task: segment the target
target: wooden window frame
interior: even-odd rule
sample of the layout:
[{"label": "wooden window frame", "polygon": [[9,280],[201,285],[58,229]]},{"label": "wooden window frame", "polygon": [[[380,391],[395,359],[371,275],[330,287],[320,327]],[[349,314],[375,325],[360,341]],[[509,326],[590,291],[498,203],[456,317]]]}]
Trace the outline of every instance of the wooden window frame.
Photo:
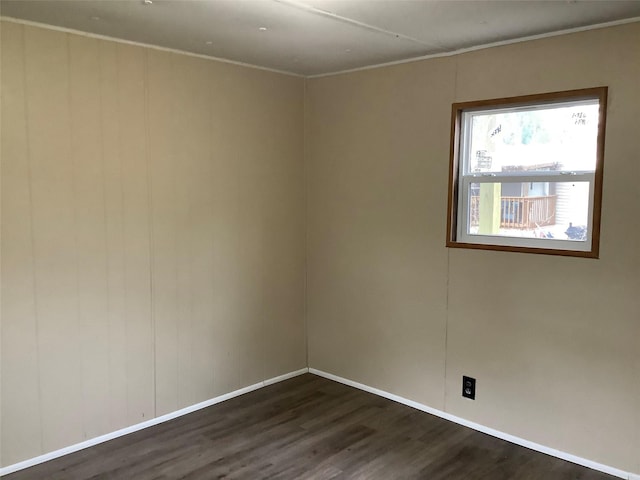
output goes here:
[{"label": "wooden window frame", "polygon": [[[450,151],[450,163],[448,193],[446,246],[452,248],[461,248],[542,254],[591,258],[599,258],[601,211],[606,123],[608,86],[599,87],[485,100],[456,103],[452,104]],[[589,250],[579,250],[552,248],[542,247],[544,240],[540,238],[541,247],[464,242],[457,239],[458,231],[459,188],[462,175],[460,171],[461,167],[460,149],[463,112],[471,109],[517,107],[522,107],[585,100],[598,100],[599,106],[596,160],[593,182],[593,190],[589,200],[593,202],[591,210],[591,244]]]}]

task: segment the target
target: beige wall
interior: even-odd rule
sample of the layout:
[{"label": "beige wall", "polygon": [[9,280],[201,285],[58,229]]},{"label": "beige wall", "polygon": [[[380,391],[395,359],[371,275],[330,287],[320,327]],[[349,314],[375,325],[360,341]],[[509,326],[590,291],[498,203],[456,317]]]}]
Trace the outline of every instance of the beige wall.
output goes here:
[{"label": "beige wall", "polygon": [[254,383],[306,366],[304,327],[304,250],[303,79],[2,21],[2,459],[4,466],[131,425]]},{"label": "beige wall", "polygon": [[[640,229],[638,219],[640,204],[640,144],[638,139],[640,111],[640,23],[494,48],[456,56],[309,80],[307,86],[308,237],[307,306],[309,366],[377,387],[519,437],[625,470],[640,473]],[[451,102],[456,102],[596,86],[610,86],[605,164],[601,256],[599,260],[444,248],[445,238]],[[478,379],[478,397],[474,402],[461,398],[461,376],[466,373]]]}]

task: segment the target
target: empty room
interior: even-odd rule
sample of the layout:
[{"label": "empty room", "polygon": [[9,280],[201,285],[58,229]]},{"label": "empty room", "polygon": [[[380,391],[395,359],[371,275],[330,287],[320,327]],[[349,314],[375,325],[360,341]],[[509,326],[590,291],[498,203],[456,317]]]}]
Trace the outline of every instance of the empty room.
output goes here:
[{"label": "empty room", "polygon": [[0,476],[7,479],[211,479],[640,480],[640,0],[502,0],[0,0],[1,291]]}]

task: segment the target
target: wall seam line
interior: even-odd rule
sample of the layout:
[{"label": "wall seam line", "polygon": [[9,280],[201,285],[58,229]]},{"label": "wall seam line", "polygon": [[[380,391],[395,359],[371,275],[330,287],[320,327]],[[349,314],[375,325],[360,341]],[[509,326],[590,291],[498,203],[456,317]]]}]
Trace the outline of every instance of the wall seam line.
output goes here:
[{"label": "wall seam line", "polygon": [[[447,412],[448,410],[447,399],[448,401],[447,390],[448,368],[449,331],[449,327],[450,319],[449,315],[450,311],[450,281],[451,277],[450,266],[450,258],[451,248],[446,247],[447,256],[446,263],[446,284],[445,307],[445,330],[444,375],[443,404],[443,411]],[[457,56],[455,59],[455,67],[453,87],[453,97],[454,101],[457,99],[459,62]]]},{"label": "wall seam line", "polygon": [[[102,197],[103,207],[105,259],[105,284],[106,290],[105,294],[106,306],[105,310],[107,327],[107,341],[108,345],[107,354],[107,374],[108,388],[111,398],[113,391],[113,385],[112,380],[113,372],[111,371],[112,363],[112,342],[113,334],[112,315],[111,268],[109,238],[110,240],[107,192],[108,191],[107,182],[104,133],[105,126],[104,97],[105,93],[103,87],[104,75],[102,49],[102,44],[97,42],[99,88],[100,143],[100,161],[102,184]],[[114,428],[116,422],[113,413],[113,408],[111,403],[109,403],[109,422],[110,428]]]},{"label": "wall seam line", "polygon": [[128,319],[128,290],[127,286],[126,235],[126,216],[124,174],[124,169],[122,139],[122,126],[120,120],[122,116],[121,79],[122,71],[121,58],[122,54],[121,46],[117,45],[115,49],[116,77],[117,116],[118,148],[119,178],[121,218],[121,248],[123,295],[122,304],[122,312],[124,327],[124,333],[125,337],[124,346],[125,351],[124,356],[126,373],[127,377],[125,381],[126,409],[126,420],[128,423],[130,416],[130,403],[129,372],[127,368],[129,364],[130,355],[129,350],[129,341],[130,331]]},{"label": "wall seam line", "polygon": [[150,166],[150,135],[149,112],[149,68],[148,63],[149,49],[144,49],[144,98],[145,160],[147,191],[147,208],[149,252],[149,291],[151,339],[152,343],[151,355],[152,365],[153,418],[157,417],[157,372],[156,363],[157,359],[156,348],[156,335],[155,312],[154,289],[154,266],[155,258],[154,239],[153,216],[152,173]]},{"label": "wall seam line", "polygon": [[29,216],[30,224],[30,235],[32,259],[32,276],[34,296],[33,300],[36,340],[36,349],[35,349],[37,373],[38,417],[40,428],[40,452],[44,452],[44,430],[42,410],[42,380],[40,349],[41,339],[39,322],[40,318],[39,312],[37,270],[36,265],[37,257],[34,228],[35,223],[34,216],[33,183],[32,153],[30,146],[29,109],[27,73],[27,45],[25,27],[23,24],[21,30],[23,65],[23,76],[25,120],[25,129],[26,151],[28,175],[28,186],[29,204],[30,212]]},{"label": "wall seam line", "polygon": [[304,214],[304,278],[303,301],[303,324],[305,357],[305,364],[308,369],[310,367],[309,354],[309,339],[308,316],[308,267],[309,263],[308,259],[309,215],[309,185],[308,172],[309,168],[308,153],[307,117],[308,87],[308,81],[305,77],[303,81],[303,158]]},{"label": "wall seam line", "polygon": [[84,357],[83,338],[86,331],[86,326],[81,311],[80,288],[79,234],[78,205],[79,204],[78,183],[76,163],[76,159],[74,153],[73,129],[72,74],[72,69],[71,40],[69,34],[65,34],[65,43],[67,59],[67,90],[68,126],[69,130],[67,139],[68,143],[68,153],[71,165],[71,188],[73,220],[72,228],[73,232],[75,271],[75,298],[76,322],[78,330],[77,335],[80,341],[78,351],[80,359],[76,366],[79,370],[80,398],[82,399],[81,416],[82,438],[86,440],[86,412],[85,410],[87,401],[84,377]]}]

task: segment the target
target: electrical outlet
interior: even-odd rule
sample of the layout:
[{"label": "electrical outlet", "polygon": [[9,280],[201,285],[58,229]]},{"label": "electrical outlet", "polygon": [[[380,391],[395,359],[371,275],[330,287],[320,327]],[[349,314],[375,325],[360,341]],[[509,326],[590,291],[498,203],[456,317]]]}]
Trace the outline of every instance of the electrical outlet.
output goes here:
[{"label": "electrical outlet", "polygon": [[476,379],[468,376],[463,376],[463,383],[462,396],[471,400],[475,400],[476,388]]}]

